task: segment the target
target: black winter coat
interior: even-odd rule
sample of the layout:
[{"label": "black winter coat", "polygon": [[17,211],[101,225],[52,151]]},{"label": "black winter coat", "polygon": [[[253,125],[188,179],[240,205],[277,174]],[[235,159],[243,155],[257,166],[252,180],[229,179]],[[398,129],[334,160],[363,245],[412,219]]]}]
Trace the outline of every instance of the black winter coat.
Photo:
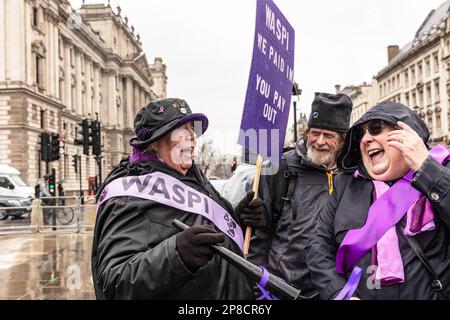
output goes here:
[{"label": "black winter coat", "polygon": [[[98,211],[93,242],[92,269],[95,291],[98,299],[156,299],[179,300],[209,299],[213,300],[254,299],[251,282],[238,270],[216,255],[212,259],[207,265],[194,274],[187,269],[176,250],[176,236],[180,231],[172,225],[172,220],[177,219],[188,225],[206,225],[213,226],[213,224],[199,215],[183,211],[149,200],[132,197],[117,197],[109,200],[100,207]],[[184,177],[164,164],[155,162],[144,162],[133,165],[123,160],[118,168],[114,169],[105,182],[102,189],[110,182],[121,177],[145,175],[158,171],[176,178],[185,184],[207,195],[221,205],[235,218],[233,208],[223,199],[195,166]],[[223,246],[236,253],[241,255],[239,247],[227,236]]]},{"label": "black winter coat", "polygon": [[337,170],[328,170],[324,167],[317,167],[306,160],[306,146],[302,140],[295,149],[284,154],[290,170],[294,175],[289,180],[289,185],[293,191],[289,201],[285,201],[279,216],[274,209],[275,203],[279,199],[274,199],[275,193],[274,189],[283,184],[276,180],[283,180],[283,174],[261,177],[259,195],[265,204],[268,224],[267,228],[256,229],[252,237],[248,259],[254,263],[265,267],[271,273],[280,277],[296,288],[301,290],[301,294],[305,296],[311,296],[316,290],[312,283],[306,263],[306,249],[309,237],[315,226],[318,212],[330,195],[330,185]]},{"label": "black winter coat", "polygon": [[[313,282],[319,289],[321,299],[331,299],[336,297],[348,279],[338,274],[336,270],[336,253],[348,230],[361,228],[365,224],[369,208],[373,202],[373,184],[360,161],[360,157],[356,154],[358,150],[352,136],[354,130],[350,130],[343,150],[350,150],[350,154],[343,154],[343,167],[345,171],[336,178],[335,191],[320,213],[318,219],[317,226],[310,239],[307,259]],[[445,166],[438,163],[429,157],[420,170],[415,174],[412,186],[428,198],[434,210],[436,229],[432,231],[420,233],[415,238],[424,251],[431,265],[437,273],[444,285],[448,288],[450,281],[450,162]],[[404,238],[399,236],[399,245],[405,272],[405,282],[401,284],[386,286],[377,289],[370,285],[374,277],[374,270],[370,270],[371,260],[371,252],[367,253],[357,264],[363,271],[362,279],[355,294],[362,299],[381,299],[386,300],[403,299],[444,299],[443,295],[432,290],[431,285],[432,278]],[[384,108],[376,108],[371,110],[357,122],[353,128],[373,119],[383,119],[393,124],[400,120],[411,126],[426,142],[428,138],[428,131],[422,122],[412,111],[407,111],[392,104]],[[355,178],[353,174],[356,169],[355,165],[359,165],[359,170],[363,177]]]}]

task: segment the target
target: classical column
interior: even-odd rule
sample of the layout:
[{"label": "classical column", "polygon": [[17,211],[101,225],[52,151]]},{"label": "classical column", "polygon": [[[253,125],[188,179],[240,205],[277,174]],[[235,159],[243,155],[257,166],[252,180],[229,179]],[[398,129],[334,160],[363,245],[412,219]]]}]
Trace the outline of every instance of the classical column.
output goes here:
[{"label": "classical column", "polygon": [[135,114],[135,110],[133,104],[133,97],[134,93],[133,88],[133,79],[129,77],[126,77],[126,103],[125,108],[127,116],[126,115],[127,123],[127,127],[129,128],[133,128]]},{"label": "classical column", "polygon": [[25,14],[24,9],[25,1],[6,1],[4,9],[4,14],[1,21],[5,24],[0,28],[6,30],[4,35],[5,41],[6,55],[5,68],[6,80],[21,81],[25,81],[25,50],[24,43],[25,45],[24,37],[25,33],[24,14]]},{"label": "classical column", "polygon": [[72,68],[70,61],[71,57],[70,56],[70,48],[72,44],[70,40],[69,39],[65,39],[64,44],[64,66],[65,88],[65,94],[64,96],[65,100],[64,102],[68,110],[73,110],[75,106],[72,106],[72,85],[71,81]]},{"label": "classical column", "polygon": [[117,115],[116,94],[116,74],[115,70],[108,70],[108,114],[109,124],[113,126],[117,125]]},{"label": "classical column", "polygon": [[[6,65],[6,61],[5,50],[0,50],[0,81],[5,81]],[[6,39],[5,32],[6,32],[5,28],[0,28],[0,43],[6,44]],[[5,6],[5,1],[0,1],[0,17],[5,17],[2,19],[6,19],[5,13],[5,9],[4,4]],[[31,69],[30,67],[27,69]]]},{"label": "classical column", "polygon": [[140,96],[139,89],[139,85],[137,81],[134,81],[134,113],[137,114],[141,107],[140,102]]},{"label": "classical column", "polygon": [[94,114],[100,112],[99,99],[100,88],[99,73],[100,71],[99,66],[100,65],[95,62],[93,62],[93,67],[92,65],[94,76],[94,85],[93,83],[94,89],[94,93],[93,91],[94,97],[94,104],[92,108]]},{"label": "classical column", "polygon": [[90,58],[86,58],[85,61],[85,75],[86,95],[86,109],[89,114],[94,115],[93,110],[94,109],[92,105],[92,84],[91,80],[92,76],[92,72],[91,65],[92,67],[92,62]]},{"label": "classical column", "polygon": [[74,53],[75,55],[75,65],[76,93],[76,114],[85,116],[83,113],[82,89],[82,84],[81,63],[81,56],[82,52],[80,49],[76,48]]},{"label": "classical column", "polygon": [[61,98],[61,94],[59,88],[60,88],[59,83],[59,71],[60,67],[59,50],[59,31],[56,24],[57,22],[57,17],[55,17],[55,19],[54,24],[52,24],[54,32],[54,65],[55,63],[54,70],[54,79],[55,97]]},{"label": "classical column", "polygon": [[125,95],[123,85],[123,76],[119,74],[117,83],[118,85],[117,92],[118,98],[120,105],[118,108],[116,104],[118,115],[118,124],[120,129],[124,129],[126,127],[126,123],[124,119],[126,119],[124,109],[125,111],[125,103],[124,99]]},{"label": "classical column", "polygon": [[141,88],[140,91],[140,106],[142,107],[146,106],[145,95],[145,90],[142,86]]}]

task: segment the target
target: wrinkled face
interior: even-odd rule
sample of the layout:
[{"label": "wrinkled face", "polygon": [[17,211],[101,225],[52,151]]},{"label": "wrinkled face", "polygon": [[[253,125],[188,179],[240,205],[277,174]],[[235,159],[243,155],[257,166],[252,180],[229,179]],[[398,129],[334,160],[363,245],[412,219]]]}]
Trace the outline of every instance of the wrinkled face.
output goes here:
[{"label": "wrinkled face", "polygon": [[169,166],[184,175],[185,175],[192,166],[193,162],[197,136],[194,130],[194,126],[193,122],[189,122],[172,131],[171,133],[162,138],[156,143],[155,148],[160,159]]},{"label": "wrinkled face", "polygon": [[396,180],[404,176],[408,172],[408,167],[404,160],[400,151],[395,148],[388,146],[388,142],[387,137],[389,132],[396,130],[395,128],[386,122],[381,120],[372,120],[362,125],[358,134],[362,137],[360,143],[360,150],[365,168],[369,174],[374,180],[383,181],[391,181]]},{"label": "wrinkled face", "polygon": [[310,128],[307,138],[307,159],[312,163],[317,166],[325,166],[331,168],[335,165],[339,153],[342,147],[343,143],[342,135],[336,132],[322,129]]}]

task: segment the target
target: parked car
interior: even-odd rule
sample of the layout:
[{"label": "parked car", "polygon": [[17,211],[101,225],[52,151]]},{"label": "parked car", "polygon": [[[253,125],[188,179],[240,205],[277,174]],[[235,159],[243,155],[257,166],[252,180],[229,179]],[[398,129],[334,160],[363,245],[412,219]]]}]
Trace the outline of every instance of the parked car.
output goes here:
[{"label": "parked car", "polygon": [[8,218],[12,219],[16,218],[20,218],[23,216],[31,213],[32,198],[23,198],[1,197],[0,195],[0,220],[4,220]]}]

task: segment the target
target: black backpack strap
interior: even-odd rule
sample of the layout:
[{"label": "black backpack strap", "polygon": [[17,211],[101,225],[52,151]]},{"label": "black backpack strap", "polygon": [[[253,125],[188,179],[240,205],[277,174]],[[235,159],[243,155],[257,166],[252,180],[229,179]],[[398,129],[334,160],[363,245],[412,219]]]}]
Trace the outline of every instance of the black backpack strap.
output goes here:
[{"label": "black backpack strap", "polygon": [[[297,172],[290,170],[288,162],[286,156],[283,154],[280,164],[279,172],[274,176],[273,189],[273,204],[272,206],[274,214],[274,220],[277,221],[280,216],[285,202],[292,202],[292,197],[295,191],[297,176]],[[293,205],[293,218],[295,219],[297,215],[296,211],[296,207],[297,206]]]},{"label": "black backpack strap", "polygon": [[287,160],[283,153],[278,172],[273,177],[273,183],[272,185],[273,189],[272,206],[274,219],[277,220],[281,213],[283,206],[284,202],[283,200],[286,196],[288,184],[289,176],[290,176],[288,167]]},{"label": "black backpack strap", "polygon": [[401,229],[397,231],[403,239],[407,242],[412,249],[415,254],[432,277],[431,288],[436,292],[440,292],[445,296],[443,289],[444,289],[443,285],[438,275],[430,264],[422,248],[418,242],[414,237],[405,236],[403,232],[404,228],[404,223],[399,225]]}]

